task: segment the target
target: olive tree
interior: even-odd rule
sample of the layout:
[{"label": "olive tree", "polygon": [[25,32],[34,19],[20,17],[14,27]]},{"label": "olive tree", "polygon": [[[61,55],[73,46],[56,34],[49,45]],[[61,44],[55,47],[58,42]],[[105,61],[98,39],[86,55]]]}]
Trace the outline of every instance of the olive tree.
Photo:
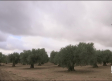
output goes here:
[{"label": "olive tree", "polygon": [[2,57],[2,62],[7,64],[8,60],[7,55],[3,54]]},{"label": "olive tree", "polygon": [[52,51],[50,55],[50,62],[56,64],[55,59],[55,57],[58,52],[54,51]]},{"label": "olive tree", "polygon": [[13,53],[8,55],[8,58],[11,63],[12,61],[12,67],[15,67],[15,63],[16,65],[19,61],[19,53],[15,52]]},{"label": "olive tree", "polygon": [[65,48],[61,48],[59,52],[59,57],[61,58],[59,62],[61,62],[59,64],[63,67],[67,67],[69,71],[73,71],[74,69],[75,60],[74,57],[75,59],[74,54],[74,50],[76,50],[76,47],[71,45],[66,46]]},{"label": "olive tree", "polygon": [[101,64],[102,63],[102,59],[101,52],[100,50],[95,50],[97,49],[94,50],[95,52],[91,58],[90,65],[94,66],[93,67],[93,68],[97,68],[99,66],[96,64]]},{"label": "olive tree", "polygon": [[31,49],[33,50],[29,51],[30,55],[29,53],[27,60],[30,65],[30,68],[34,68],[34,64],[37,63],[37,62],[39,58],[38,59],[38,55],[37,51],[39,50],[35,49]]},{"label": "olive tree", "polygon": [[107,63],[109,63],[109,60],[111,59],[109,59],[111,55],[111,51],[109,50],[103,50],[102,52],[102,56],[103,66],[107,66]]},{"label": "olive tree", "polygon": [[31,51],[29,50],[22,50],[24,51],[20,53],[20,60],[23,65],[28,64],[28,60],[27,59],[29,55],[30,53],[31,55]]},{"label": "olive tree", "polygon": [[2,62],[2,52],[0,52],[0,66]]},{"label": "olive tree", "polygon": [[69,71],[74,71],[74,66],[77,65],[86,65],[90,64],[90,60],[92,59],[90,59],[94,54],[94,44],[92,43],[84,43],[82,42],[77,45],[78,46],[69,45],[63,48],[61,48],[59,52],[55,58],[59,59],[58,60],[57,63],[61,65],[63,67],[67,67]]},{"label": "olive tree", "polygon": [[44,48],[40,49],[36,49],[28,50],[24,50],[24,51],[20,53],[20,58],[22,63],[24,64],[28,63],[26,64],[30,64],[30,68],[34,68],[34,64],[39,63],[39,65],[46,63],[48,61],[48,57],[47,53]]},{"label": "olive tree", "polygon": [[38,64],[40,67],[40,65],[45,63],[48,62],[48,57],[47,53],[43,47],[42,49],[38,49],[37,54],[38,52]]},{"label": "olive tree", "polygon": [[109,58],[109,62],[111,63],[112,66],[112,50]]}]

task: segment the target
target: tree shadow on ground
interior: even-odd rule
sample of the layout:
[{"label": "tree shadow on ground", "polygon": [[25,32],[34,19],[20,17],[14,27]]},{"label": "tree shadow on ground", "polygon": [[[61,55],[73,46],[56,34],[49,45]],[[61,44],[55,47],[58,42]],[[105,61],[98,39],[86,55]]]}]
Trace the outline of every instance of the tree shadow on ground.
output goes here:
[{"label": "tree shadow on ground", "polygon": [[[37,70],[37,69],[54,69],[54,68],[61,68],[57,66],[34,66],[34,68],[30,68],[30,65],[28,67],[21,67],[21,68],[17,68],[17,69],[21,69],[21,70],[32,70],[33,69],[33,70]],[[19,66],[18,67],[19,67]],[[62,68],[62,67],[61,67]]]},{"label": "tree shadow on ground", "polygon": [[93,68],[92,66],[90,67],[85,67],[88,69],[103,69],[110,68],[112,66],[110,65],[104,66],[102,65],[98,65],[98,68]]},{"label": "tree shadow on ground", "polygon": [[30,68],[30,66],[26,68],[22,67],[24,68],[19,68],[17,69],[26,70],[37,70],[40,69],[38,70],[45,69],[50,69],[50,67],[38,67]]},{"label": "tree shadow on ground", "polygon": [[67,73],[80,74],[86,74],[90,73],[90,74],[94,72],[98,72],[99,71],[89,70],[84,70],[76,69],[75,71],[71,71],[65,70],[54,71],[54,72],[61,73]]}]

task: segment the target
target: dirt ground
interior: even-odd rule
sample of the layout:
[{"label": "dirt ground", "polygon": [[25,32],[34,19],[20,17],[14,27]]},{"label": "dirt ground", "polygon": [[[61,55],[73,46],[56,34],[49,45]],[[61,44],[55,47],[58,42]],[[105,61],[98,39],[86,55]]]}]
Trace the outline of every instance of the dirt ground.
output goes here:
[{"label": "dirt ground", "polygon": [[58,66],[51,63],[47,63],[41,66],[37,66],[39,65],[35,64],[35,68],[33,69],[28,68],[31,66],[27,65],[17,64],[16,67],[11,67],[11,64],[5,64],[2,66],[0,66],[0,81],[5,80],[31,80],[31,81],[33,80],[46,81],[44,80],[49,81],[68,81],[72,80],[71,81],[77,80],[81,81],[79,80],[85,80],[83,81],[88,80],[90,81],[93,80],[91,81],[95,80],[93,81],[100,80],[107,81],[111,81],[112,79],[111,69],[111,65],[105,66],[99,65],[99,68],[92,68],[92,66],[76,66],[75,69],[76,71],[71,72],[67,71],[67,68],[58,67]]}]

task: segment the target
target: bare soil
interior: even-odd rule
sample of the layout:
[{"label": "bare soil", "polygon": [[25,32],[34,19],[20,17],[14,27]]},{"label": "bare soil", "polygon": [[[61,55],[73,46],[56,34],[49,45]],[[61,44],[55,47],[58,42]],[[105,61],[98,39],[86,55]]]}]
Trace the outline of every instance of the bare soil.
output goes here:
[{"label": "bare soil", "polygon": [[16,67],[12,67],[12,64],[5,64],[2,66],[0,66],[0,81],[5,80],[31,80],[31,81],[34,80],[40,80],[38,81],[42,80],[45,81],[45,80],[49,81],[47,80],[52,81],[59,81],[63,80],[68,81],[73,80],[71,81],[76,80],[91,80],[89,81],[93,80],[91,81],[95,80],[93,81],[100,80],[111,81],[112,79],[111,69],[111,65],[109,63],[108,66],[104,66],[100,65],[99,66],[98,68],[92,68],[92,66],[78,66],[74,67],[76,71],[71,72],[67,71],[67,68],[58,67],[58,66],[51,63],[47,63],[41,66],[38,66],[38,64],[35,64],[34,69],[30,69],[30,65],[27,65],[17,64]]}]

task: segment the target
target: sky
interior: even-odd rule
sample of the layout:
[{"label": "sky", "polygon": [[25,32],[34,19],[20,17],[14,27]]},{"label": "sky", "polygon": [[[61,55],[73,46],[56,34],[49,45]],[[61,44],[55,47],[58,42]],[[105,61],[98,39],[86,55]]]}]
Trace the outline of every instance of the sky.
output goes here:
[{"label": "sky", "polygon": [[24,50],[28,50],[34,48],[36,49],[41,48],[45,48],[46,50],[48,55],[50,55],[51,51],[59,51],[61,47],[64,47],[71,44],[76,45],[80,42],[92,42],[94,43],[94,47],[99,50],[103,50],[108,49],[112,51],[112,36],[111,38],[112,32],[112,1],[0,1],[0,52],[1,52],[5,54],[9,54],[15,52],[21,52]]}]

